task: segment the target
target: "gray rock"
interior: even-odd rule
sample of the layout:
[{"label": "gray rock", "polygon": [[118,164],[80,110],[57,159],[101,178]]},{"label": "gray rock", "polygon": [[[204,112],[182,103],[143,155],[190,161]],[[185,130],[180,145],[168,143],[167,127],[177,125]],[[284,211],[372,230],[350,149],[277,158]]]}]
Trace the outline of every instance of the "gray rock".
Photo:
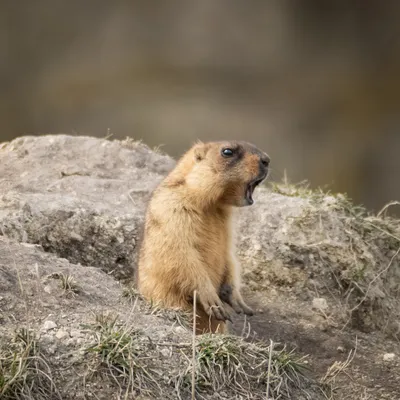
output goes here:
[{"label": "gray rock", "polygon": [[326,311],[329,307],[327,302],[325,298],[313,298],[312,303],[312,308],[316,310],[322,311]]},{"label": "gray rock", "polygon": [[70,337],[70,334],[65,330],[61,328],[56,332],[55,337],[60,340],[65,339]]},{"label": "gray rock", "polygon": [[72,263],[99,267],[117,278],[131,277],[134,269],[137,240],[144,216],[145,204],[153,188],[173,166],[174,162],[170,157],[153,152],[146,146],[137,142],[100,140],[95,138],[59,135],[57,136],[21,137],[3,146],[0,152],[0,176],[7,176],[6,180],[0,180],[0,220],[6,235],[17,240],[41,245],[45,249],[67,259]]},{"label": "gray rock", "polygon": [[[106,312],[126,323],[134,321],[134,328],[149,336],[152,343],[178,341],[187,344],[191,339],[191,331],[151,313],[140,300],[134,308],[121,296],[123,287],[116,279],[131,277],[136,267],[136,258],[146,203],[152,190],[175,163],[170,157],[159,154],[136,142],[124,142],[60,135],[21,138],[0,147],[0,186],[0,253],[0,291],[4,297],[1,310],[6,330],[10,332],[23,325],[33,326],[46,318],[41,330],[40,343],[47,352],[58,353],[51,362],[64,372],[70,389],[74,384],[73,369],[67,373],[62,355],[64,344],[71,348],[69,352],[85,359],[85,348],[92,344]],[[397,321],[400,308],[398,284],[399,280],[397,248],[382,238],[381,230],[379,244],[371,233],[373,228],[359,230],[357,223],[366,223],[367,217],[354,218],[347,210],[348,204],[338,196],[329,198],[279,190],[273,191],[261,186],[255,193],[256,205],[238,211],[238,253],[242,263],[246,296],[256,295],[255,309],[260,310],[258,332],[268,326],[275,327],[282,322],[274,318],[281,316],[290,324],[303,323],[307,333],[329,331],[330,324],[340,324],[342,312],[353,308],[352,322],[362,325],[368,323],[374,328],[389,327],[386,320]],[[153,359],[164,361],[157,367],[170,379],[168,373],[182,363],[182,353],[151,345]],[[79,285],[79,295],[66,295],[60,286],[60,273],[73,277]],[[311,300],[318,293],[312,306],[326,311],[329,299],[329,318],[324,319],[317,313],[311,313]],[[355,281],[367,300],[368,307],[363,307],[359,290],[340,291]],[[326,343],[331,352],[339,348],[337,343]],[[399,328],[395,324],[389,328],[395,335]],[[56,332],[55,316],[62,328]],[[347,310],[338,309],[338,304],[346,304]],[[177,362],[169,365],[168,355]],[[225,387],[227,398],[233,394]],[[384,221],[380,220],[380,230],[384,228]],[[394,228],[394,236],[400,235]]]},{"label": "gray rock", "polygon": [[72,328],[70,331],[70,336],[73,338],[79,337],[83,337],[84,335],[84,333],[77,329]]},{"label": "gray rock", "polygon": [[57,325],[54,321],[50,320],[46,320],[43,325],[42,328],[43,331],[49,331],[53,329],[57,328]]},{"label": "gray rock", "polygon": [[388,362],[394,361],[396,357],[397,356],[393,353],[385,353],[383,356],[383,361]]},{"label": "gray rock", "polygon": [[53,291],[51,285],[45,285],[43,288],[44,292],[49,293],[47,294],[51,294]]},{"label": "gray rock", "polygon": [[171,350],[167,348],[164,348],[160,350],[160,352],[164,357],[168,358],[170,357],[172,352],[171,351]]}]

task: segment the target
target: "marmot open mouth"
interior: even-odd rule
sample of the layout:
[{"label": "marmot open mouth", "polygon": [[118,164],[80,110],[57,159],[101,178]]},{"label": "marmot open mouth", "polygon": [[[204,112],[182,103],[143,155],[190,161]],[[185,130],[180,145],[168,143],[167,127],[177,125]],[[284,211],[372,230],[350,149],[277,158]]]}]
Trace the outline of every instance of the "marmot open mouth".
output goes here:
[{"label": "marmot open mouth", "polygon": [[258,178],[247,185],[245,193],[245,198],[248,204],[248,205],[252,205],[254,202],[252,196],[255,189],[266,177],[266,174],[264,177]]}]

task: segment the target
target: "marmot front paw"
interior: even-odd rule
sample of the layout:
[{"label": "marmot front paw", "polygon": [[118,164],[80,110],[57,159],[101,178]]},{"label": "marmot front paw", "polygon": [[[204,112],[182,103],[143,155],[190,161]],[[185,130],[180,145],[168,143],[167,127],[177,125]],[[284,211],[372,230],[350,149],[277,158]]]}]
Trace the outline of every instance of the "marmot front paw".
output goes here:
[{"label": "marmot front paw", "polygon": [[231,306],[235,311],[235,312],[239,314],[243,312],[245,314],[250,316],[254,315],[254,311],[244,302],[239,292],[239,291],[233,289],[231,285],[227,283],[223,283],[220,288],[219,292],[219,296],[221,300]]}]

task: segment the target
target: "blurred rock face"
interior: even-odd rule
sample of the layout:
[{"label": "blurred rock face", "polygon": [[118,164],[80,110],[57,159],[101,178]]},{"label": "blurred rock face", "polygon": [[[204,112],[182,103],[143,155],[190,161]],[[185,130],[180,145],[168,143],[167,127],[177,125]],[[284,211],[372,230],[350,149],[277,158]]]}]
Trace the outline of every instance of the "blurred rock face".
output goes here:
[{"label": "blurred rock face", "polygon": [[330,4],[310,0],[299,3],[276,1],[253,1],[251,7],[246,3],[226,0],[194,2],[172,1],[167,3],[98,1],[91,3],[42,0],[38,2],[17,2],[0,5],[0,45],[4,48],[0,67],[3,95],[0,100],[1,141],[27,133],[72,132],[103,136],[142,138],[151,145],[165,144],[166,151],[177,156],[197,138],[208,139],[236,138],[252,141],[270,153],[273,159],[273,178],[280,179],[284,172],[294,181],[309,179],[313,186],[329,184],[335,190],[346,191],[359,202],[378,208],[391,199],[400,198],[398,181],[400,138],[399,94],[400,40],[398,21],[400,4],[396,2],[337,2]]}]

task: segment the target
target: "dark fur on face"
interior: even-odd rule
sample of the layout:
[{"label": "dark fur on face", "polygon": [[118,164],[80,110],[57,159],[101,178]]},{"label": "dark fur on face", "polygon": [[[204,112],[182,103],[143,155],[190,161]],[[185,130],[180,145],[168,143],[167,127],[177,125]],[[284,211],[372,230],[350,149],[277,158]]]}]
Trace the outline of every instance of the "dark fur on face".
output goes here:
[{"label": "dark fur on face", "polygon": [[[255,189],[268,175],[268,169],[270,162],[269,156],[250,143],[239,141],[221,142],[219,147],[213,147],[211,151],[205,147],[203,151],[203,158],[212,158],[214,161],[214,167],[216,174],[224,172],[224,198],[226,203],[237,206],[243,206],[252,205],[254,201],[252,196]],[[212,151],[214,154],[207,154]]]}]

